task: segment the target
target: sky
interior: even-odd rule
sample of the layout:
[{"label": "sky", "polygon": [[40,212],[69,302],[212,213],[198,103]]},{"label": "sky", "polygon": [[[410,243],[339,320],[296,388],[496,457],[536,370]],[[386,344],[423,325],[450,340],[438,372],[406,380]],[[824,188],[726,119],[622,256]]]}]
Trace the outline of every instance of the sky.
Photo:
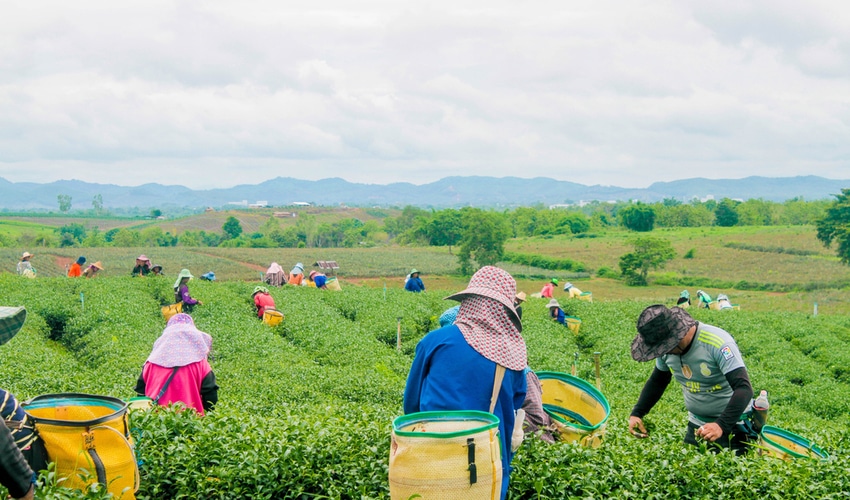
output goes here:
[{"label": "sky", "polygon": [[590,185],[645,187],[657,181],[695,178],[736,179],[754,175],[784,177],[811,174],[833,179],[850,179],[850,9],[844,0],[592,0],[465,1],[333,0],[300,3],[275,0],[97,1],[13,0],[4,4],[0,25],[0,177],[12,182],[50,182],[62,179],[133,186],[152,182],[206,189],[258,183],[278,176],[312,180],[334,177],[367,184],[428,183],[450,176],[547,177]]}]

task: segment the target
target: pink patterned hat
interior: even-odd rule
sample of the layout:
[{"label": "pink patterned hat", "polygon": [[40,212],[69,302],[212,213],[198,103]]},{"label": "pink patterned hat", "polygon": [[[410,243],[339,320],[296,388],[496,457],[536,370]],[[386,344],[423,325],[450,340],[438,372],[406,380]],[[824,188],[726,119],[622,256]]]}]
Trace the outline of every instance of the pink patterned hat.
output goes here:
[{"label": "pink patterned hat", "polygon": [[485,266],[473,275],[467,288],[461,292],[451,295],[447,299],[460,300],[461,304],[455,322],[467,343],[477,352],[486,358],[511,370],[523,370],[527,365],[527,352],[525,343],[521,333],[521,322],[514,306],[516,291],[515,281],[509,273],[497,267]]},{"label": "pink patterned hat", "polygon": [[167,368],[178,366],[185,366],[206,359],[211,349],[212,339],[210,335],[197,329],[191,316],[184,313],[179,313],[170,318],[160,337],[155,342],[151,354],[146,361]]}]

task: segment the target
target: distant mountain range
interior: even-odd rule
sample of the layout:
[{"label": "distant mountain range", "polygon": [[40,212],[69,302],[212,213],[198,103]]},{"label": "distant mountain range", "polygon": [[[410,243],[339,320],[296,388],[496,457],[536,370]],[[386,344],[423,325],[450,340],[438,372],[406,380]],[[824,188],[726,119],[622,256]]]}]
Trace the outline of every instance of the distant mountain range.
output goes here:
[{"label": "distant mountain range", "polygon": [[682,201],[712,198],[750,199],[755,198],[781,202],[798,196],[808,201],[829,198],[850,186],[850,180],[836,180],[813,176],[775,178],[763,177],[717,180],[699,178],[655,183],[643,189],[596,185],[592,186],[540,177],[531,179],[508,177],[454,176],[424,185],[397,183],[385,185],[352,183],[339,178],[311,181],[280,177],[253,185],[240,185],[225,189],[193,190],[183,186],[148,184],[132,187],[67,180],[43,184],[22,182],[14,183],[0,177],[0,210],[58,210],[57,196],[61,194],[72,197],[72,209],[92,209],[92,200],[100,194],[104,208],[141,209],[176,207],[186,208],[225,207],[230,203],[253,204],[264,202],[270,206],[288,206],[295,202],[306,202],[314,205],[335,206],[341,205],[358,206],[402,207],[408,205],[439,208],[470,206],[485,207],[506,207],[579,203],[583,201],[613,201],[636,200],[651,202],[672,198]]}]

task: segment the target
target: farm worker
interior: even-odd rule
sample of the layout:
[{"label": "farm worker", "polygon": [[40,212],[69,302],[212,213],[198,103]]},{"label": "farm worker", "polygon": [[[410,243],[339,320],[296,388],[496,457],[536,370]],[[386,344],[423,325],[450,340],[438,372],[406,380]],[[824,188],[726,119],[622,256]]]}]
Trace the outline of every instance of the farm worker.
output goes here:
[{"label": "farm worker", "polygon": [[549,314],[550,318],[555,320],[560,323],[566,325],[566,316],[557,299],[552,298],[547,305],[549,310]]},{"label": "farm worker", "polygon": [[104,269],[100,261],[97,261],[89,266],[82,274],[85,278],[90,278],[94,277],[97,272]]},{"label": "farm worker", "polygon": [[309,275],[309,280],[313,282],[316,288],[323,289],[327,289],[326,286],[327,279],[326,275],[325,275],[314,270],[312,270]]},{"label": "farm worker", "polygon": [[525,293],[521,291],[516,294],[515,302],[515,308],[520,319],[522,318],[522,309],[521,304],[526,301],[527,297]]},{"label": "farm worker", "polygon": [[406,291],[415,292],[425,292],[425,287],[418,270],[414,268],[410,273],[410,278],[406,282],[404,288]]},{"label": "farm worker", "polygon": [[542,297],[547,298],[552,298],[554,289],[558,284],[557,278],[552,278],[549,283],[545,284],[540,293]]},{"label": "farm worker", "polygon": [[191,312],[195,305],[202,305],[202,302],[191,297],[187,284],[193,277],[188,269],[182,269],[179,274],[173,286],[175,293],[175,302],[183,302],[183,311]]},{"label": "farm worker", "polygon": [[215,281],[216,279],[215,272],[211,271],[200,276],[200,279],[206,281]]},{"label": "farm worker", "polygon": [[16,269],[18,274],[24,276],[31,278],[35,278],[36,275],[36,271],[31,264],[30,260],[34,255],[28,252],[23,252],[21,259],[17,265]]},{"label": "farm worker", "polygon": [[637,322],[638,334],[631,344],[631,355],[637,362],[656,360],[653,371],[643,388],[629,419],[629,430],[635,437],[644,438],[649,436],[642,420],[658,401],[673,378],[680,383],[688,413],[688,422],[684,443],[696,445],[699,438],[724,448],[730,448],[739,456],[747,451],[748,434],[736,425],[752,398],[753,392],[747,371],[736,342],[729,333],[717,327],[697,322],[683,309],[677,307],[669,308],[663,305],[652,305],[643,310]]},{"label": "farm worker", "polygon": [[719,294],[717,297],[718,304],[720,310],[729,310],[733,309],[733,307],[729,300],[727,295],[723,294]]},{"label": "farm worker", "polygon": [[82,270],[81,266],[86,263],[86,258],[83,256],[81,256],[71,265],[67,274],[68,277],[80,277],[82,274]]},{"label": "farm worker", "polygon": [[710,303],[712,302],[712,298],[705,292],[701,290],[697,290],[697,295],[700,301],[699,306],[701,308],[710,308]]},{"label": "farm worker", "polygon": [[289,283],[295,285],[302,285],[304,277],[303,272],[303,264],[299,261],[293,268],[290,273]]},{"label": "farm worker", "polygon": [[582,291],[573,285],[569,282],[567,282],[564,287],[564,291],[568,292],[569,296],[569,298],[577,298],[581,296],[582,292]]},{"label": "farm worker", "polygon": [[524,413],[523,431],[526,436],[536,435],[540,439],[550,444],[556,441],[554,434],[553,424],[550,415],[544,411],[542,397],[542,386],[536,374],[530,367],[526,367],[524,373],[526,377],[527,387],[526,396],[522,406]]},{"label": "farm worker", "polygon": [[444,311],[439,318],[439,323],[441,328],[450,325],[454,324],[458,312],[460,308],[460,305],[456,305]]},{"label": "farm worker", "polygon": [[12,499],[34,500],[34,490],[36,475],[30,467],[15,442],[10,429],[3,424],[0,428],[0,482],[8,491]]},{"label": "farm worker", "polygon": [[[27,415],[10,393],[0,390],[0,420],[4,420],[0,426],[0,482],[8,491],[12,498],[33,499],[36,476],[33,470],[46,469],[46,457],[42,441],[34,437],[32,425],[27,422]],[[26,319],[26,309],[22,307],[0,307],[0,346],[11,340],[21,329]]]},{"label": "farm worker", "polygon": [[496,366],[504,368],[493,413],[499,418],[499,437],[501,441],[503,475],[501,498],[506,496],[511,468],[513,434],[516,410],[521,409],[526,393],[526,378],[523,371],[527,365],[526,345],[521,334],[522,326],[514,307],[516,288],[515,279],[504,270],[493,266],[484,266],[473,275],[466,289],[446,298],[461,302],[455,323],[428,333],[416,346],[414,359],[407,380],[403,401],[404,414],[426,411],[459,410],[489,411],[495,382],[502,373]]},{"label": "farm worker", "polygon": [[272,262],[265,275],[264,282],[271,286],[279,287],[287,283],[286,275],[282,267],[276,262]]},{"label": "farm worker", "polygon": [[681,292],[677,301],[677,306],[684,309],[688,308],[691,304],[691,300],[689,292],[685,290]]},{"label": "farm worker", "polygon": [[136,258],[135,266],[132,271],[132,276],[147,276],[151,271],[151,260],[143,254]]},{"label": "farm worker", "polygon": [[267,288],[260,286],[254,288],[252,295],[254,303],[257,308],[257,314],[261,320],[266,309],[275,309],[275,303]]},{"label": "farm worker", "polygon": [[210,335],[197,329],[191,316],[184,313],[179,313],[170,318],[160,337],[155,341],[152,351],[145,363],[134,390],[141,396],[147,396],[162,406],[179,402],[203,415],[214,407],[218,400],[218,387],[215,376],[207,359],[211,349],[212,339]]},{"label": "farm worker", "polygon": [[156,276],[161,276],[163,275],[162,270],[163,269],[161,265],[153,265],[151,268],[151,275]]}]

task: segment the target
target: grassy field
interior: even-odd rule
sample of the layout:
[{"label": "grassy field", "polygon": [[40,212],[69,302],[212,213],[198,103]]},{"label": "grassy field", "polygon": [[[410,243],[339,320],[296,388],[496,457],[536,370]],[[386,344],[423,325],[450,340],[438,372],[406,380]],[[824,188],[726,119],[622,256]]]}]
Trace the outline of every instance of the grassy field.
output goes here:
[{"label": "grassy field", "polygon": [[[821,314],[850,312],[850,268],[841,264],[833,249],[824,248],[815,237],[815,228],[810,226],[769,226],[759,227],[657,229],[647,235],[670,240],[678,256],[662,269],[650,272],[650,287],[627,287],[621,281],[595,277],[595,272],[604,267],[618,271],[619,256],[631,250],[630,242],[638,234],[619,230],[608,230],[593,237],[560,236],[513,239],[506,243],[506,251],[572,259],[583,264],[593,275],[588,277],[508,263],[499,264],[517,277],[520,287],[529,294],[539,290],[550,276],[572,281],[583,290],[593,292],[596,301],[637,298],[665,301],[675,298],[683,288],[695,295],[698,288],[714,296],[724,292],[744,308],[760,311],[787,310],[812,313],[816,302]],[[400,287],[404,276],[414,267],[421,270],[430,290],[456,290],[466,279],[457,275],[457,258],[445,247],[413,247],[266,249],[236,249],[179,247],[156,248],[0,248],[0,272],[13,272],[21,253],[26,250],[36,254],[32,261],[41,277],[63,276],[68,265],[79,255],[104,263],[106,276],[129,275],[136,256],[143,253],[164,267],[166,275],[175,276],[180,269],[187,268],[197,276],[212,270],[220,280],[255,281],[273,260],[288,270],[298,261],[309,267],[318,260],[336,260],[341,267],[336,273],[344,284],[378,287]],[[255,231],[268,220],[273,210],[238,210],[206,213],[171,221],[122,221],[127,224],[157,225],[168,231],[198,230],[219,231],[226,218],[232,215],[239,218],[246,232]],[[13,239],[23,231],[50,231],[50,225],[69,223],[69,218],[42,219],[43,225],[22,218],[0,219],[0,231]],[[317,222],[331,222],[348,216],[369,220],[387,214],[361,209],[334,209],[306,208],[298,213],[316,216]],[[122,222],[111,219],[78,219],[80,223],[101,227]],[[282,225],[296,223],[297,218],[280,219]]]}]

